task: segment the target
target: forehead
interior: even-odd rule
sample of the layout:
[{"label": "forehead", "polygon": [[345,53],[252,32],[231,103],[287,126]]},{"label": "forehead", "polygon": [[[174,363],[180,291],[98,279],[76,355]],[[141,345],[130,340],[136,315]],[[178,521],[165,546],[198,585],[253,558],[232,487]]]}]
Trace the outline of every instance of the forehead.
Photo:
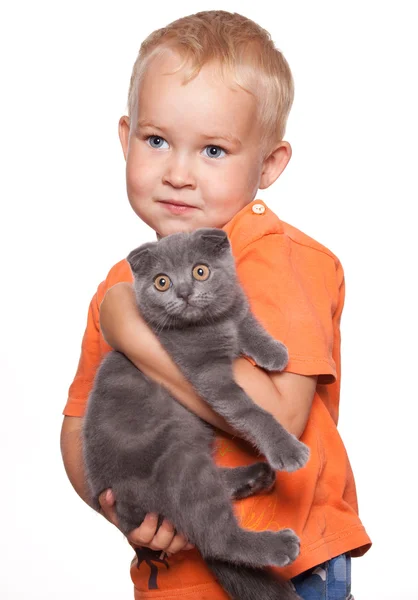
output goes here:
[{"label": "forehead", "polygon": [[184,84],[185,73],[183,69],[175,73],[171,72],[181,65],[182,58],[173,51],[167,51],[154,57],[148,64],[138,90],[138,119],[142,122],[151,122],[163,128],[169,128],[175,126],[177,130],[187,128],[189,135],[191,130],[207,134],[227,132],[240,138],[248,139],[257,133],[256,117],[257,107],[255,97],[232,82],[223,81],[215,64],[205,64],[197,76],[189,82]]},{"label": "forehead", "polygon": [[197,264],[202,263],[213,265],[220,263],[224,266],[228,264],[235,265],[232,252],[224,252],[219,256],[215,255],[210,249],[204,246],[200,237],[191,236],[189,233],[179,232],[163,238],[155,244],[152,251],[153,263],[153,268],[158,270],[162,269],[174,271],[185,268],[189,269]]},{"label": "forehead", "polygon": [[189,266],[197,260],[204,258],[202,255],[201,245],[198,241],[193,239],[188,233],[180,232],[163,238],[156,244],[153,251],[154,267],[163,267],[175,269],[177,267]]}]

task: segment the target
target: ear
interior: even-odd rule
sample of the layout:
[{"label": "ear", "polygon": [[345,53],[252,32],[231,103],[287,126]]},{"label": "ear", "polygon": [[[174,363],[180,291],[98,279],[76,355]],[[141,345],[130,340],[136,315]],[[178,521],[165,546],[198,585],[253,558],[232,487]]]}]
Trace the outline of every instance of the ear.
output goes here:
[{"label": "ear", "polygon": [[218,254],[230,250],[230,243],[227,234],[222,229],[212,228],[202,228],[195,231],[194,234],[196,239],[200,239],[202,241],[204,248],[213,253]]},{"label": "ear", "polygon": [[277,179],[285,169],[292,155],[292,149],[289,143],[285,141],[282,141],[272,150],[264,161],[261,174],[259,188],[261,189],[265,189],[271,186]]},{"label": "ear", "polygon": [[130,121],[129,116],[122,116],[119,121],[118,131],[121,144],[125,160],[127,156],[129,143]]},{"label": "ear", "polygon": [[149,266],[152,261],[154,257],[153,250],[157,242],[148,242],[133,250],[129,254],[126,259],[131,267],[133,274],[138,273],[142,271]]}]

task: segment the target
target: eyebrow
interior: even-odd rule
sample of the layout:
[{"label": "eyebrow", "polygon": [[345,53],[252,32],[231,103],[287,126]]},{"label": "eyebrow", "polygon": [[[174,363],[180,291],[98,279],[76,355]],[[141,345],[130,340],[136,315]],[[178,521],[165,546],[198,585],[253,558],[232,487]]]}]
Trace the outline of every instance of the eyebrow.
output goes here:
[{"label": "eyebrow", "polygon": [[[210,135],[206,134],[201,134],[201,137],[206,140],[210,140],[214,139],[219,140],[223,140],[228,142],[234,144],[240,148],[241,148],[242,144],[240,140],[236,137],[228,133],[224,133],[220,135],[214,134]],[[137,128],[144,128],[149,127],[154,129],[158,129],[162,131],[165,129],[156,125],[150,121],[143,119],[138,121]]]},{"label": "eyebrow", "polygon": [[207,140],[213,139],[217,139],[224,140],[228,142],[236,145],[240,148],[242,145],[241,141],[236,137],[231,135],[232,134],[214,135],[207,135],[203,134],[202,137],[203,138]]}]

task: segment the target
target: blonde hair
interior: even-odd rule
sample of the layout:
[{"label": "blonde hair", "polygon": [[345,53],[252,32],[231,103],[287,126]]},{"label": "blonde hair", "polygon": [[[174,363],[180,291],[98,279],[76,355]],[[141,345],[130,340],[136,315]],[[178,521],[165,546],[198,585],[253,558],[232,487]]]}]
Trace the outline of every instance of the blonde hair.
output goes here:
[{"label": "blonde hair", "polygon": [[267,148],[283,139],[287,121],[294,97],[294,82],[288,63],[281,52],[275,47],[270,35],[267,31],[251,20],[239,14],[218,10],[201,12],[179,19],[149,35],[141,45],[131,77],[128,99],[128,113],[130,117],[134,112],[137,100],[137,91],[147,66],[152,58],[168,50],[175,50],[183,60],[181,65],[175,72],[185,69],[184,85],[197,76],[203,66],[210,62],[217,66],[223,81],[231,81],[253,95],[257,101],[259,124],[262,132],[261,145],[268,153]]}]

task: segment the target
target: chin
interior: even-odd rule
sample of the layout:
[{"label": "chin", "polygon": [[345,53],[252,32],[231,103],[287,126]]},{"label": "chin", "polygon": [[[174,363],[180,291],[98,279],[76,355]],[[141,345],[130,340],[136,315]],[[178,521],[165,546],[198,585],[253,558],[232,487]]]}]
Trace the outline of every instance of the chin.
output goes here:
[{"label": "chin", "polygon": [[183,309],[181,313],[179,314],[179,318],[183,321],[188,324],[204,321],[207,315],[203,314],[202,309],[194,307],[189,307]]},{"label": "chin", "polygon": [[171,224],[160,227],[153,228],[157,231],[161,237],[165,237],[172,234],[179,233],[189,233],[198,229],[201,225],[191,223],[181,222],[177,222]]},{"label": "chin", "polygon": [[194,323],[198,321],[201,321],[202,319],[200,311],[192,310],[194,311],[186,310],[188,311],[184,311],[180,316],[180,319],[186,323],[189,324]]}]

